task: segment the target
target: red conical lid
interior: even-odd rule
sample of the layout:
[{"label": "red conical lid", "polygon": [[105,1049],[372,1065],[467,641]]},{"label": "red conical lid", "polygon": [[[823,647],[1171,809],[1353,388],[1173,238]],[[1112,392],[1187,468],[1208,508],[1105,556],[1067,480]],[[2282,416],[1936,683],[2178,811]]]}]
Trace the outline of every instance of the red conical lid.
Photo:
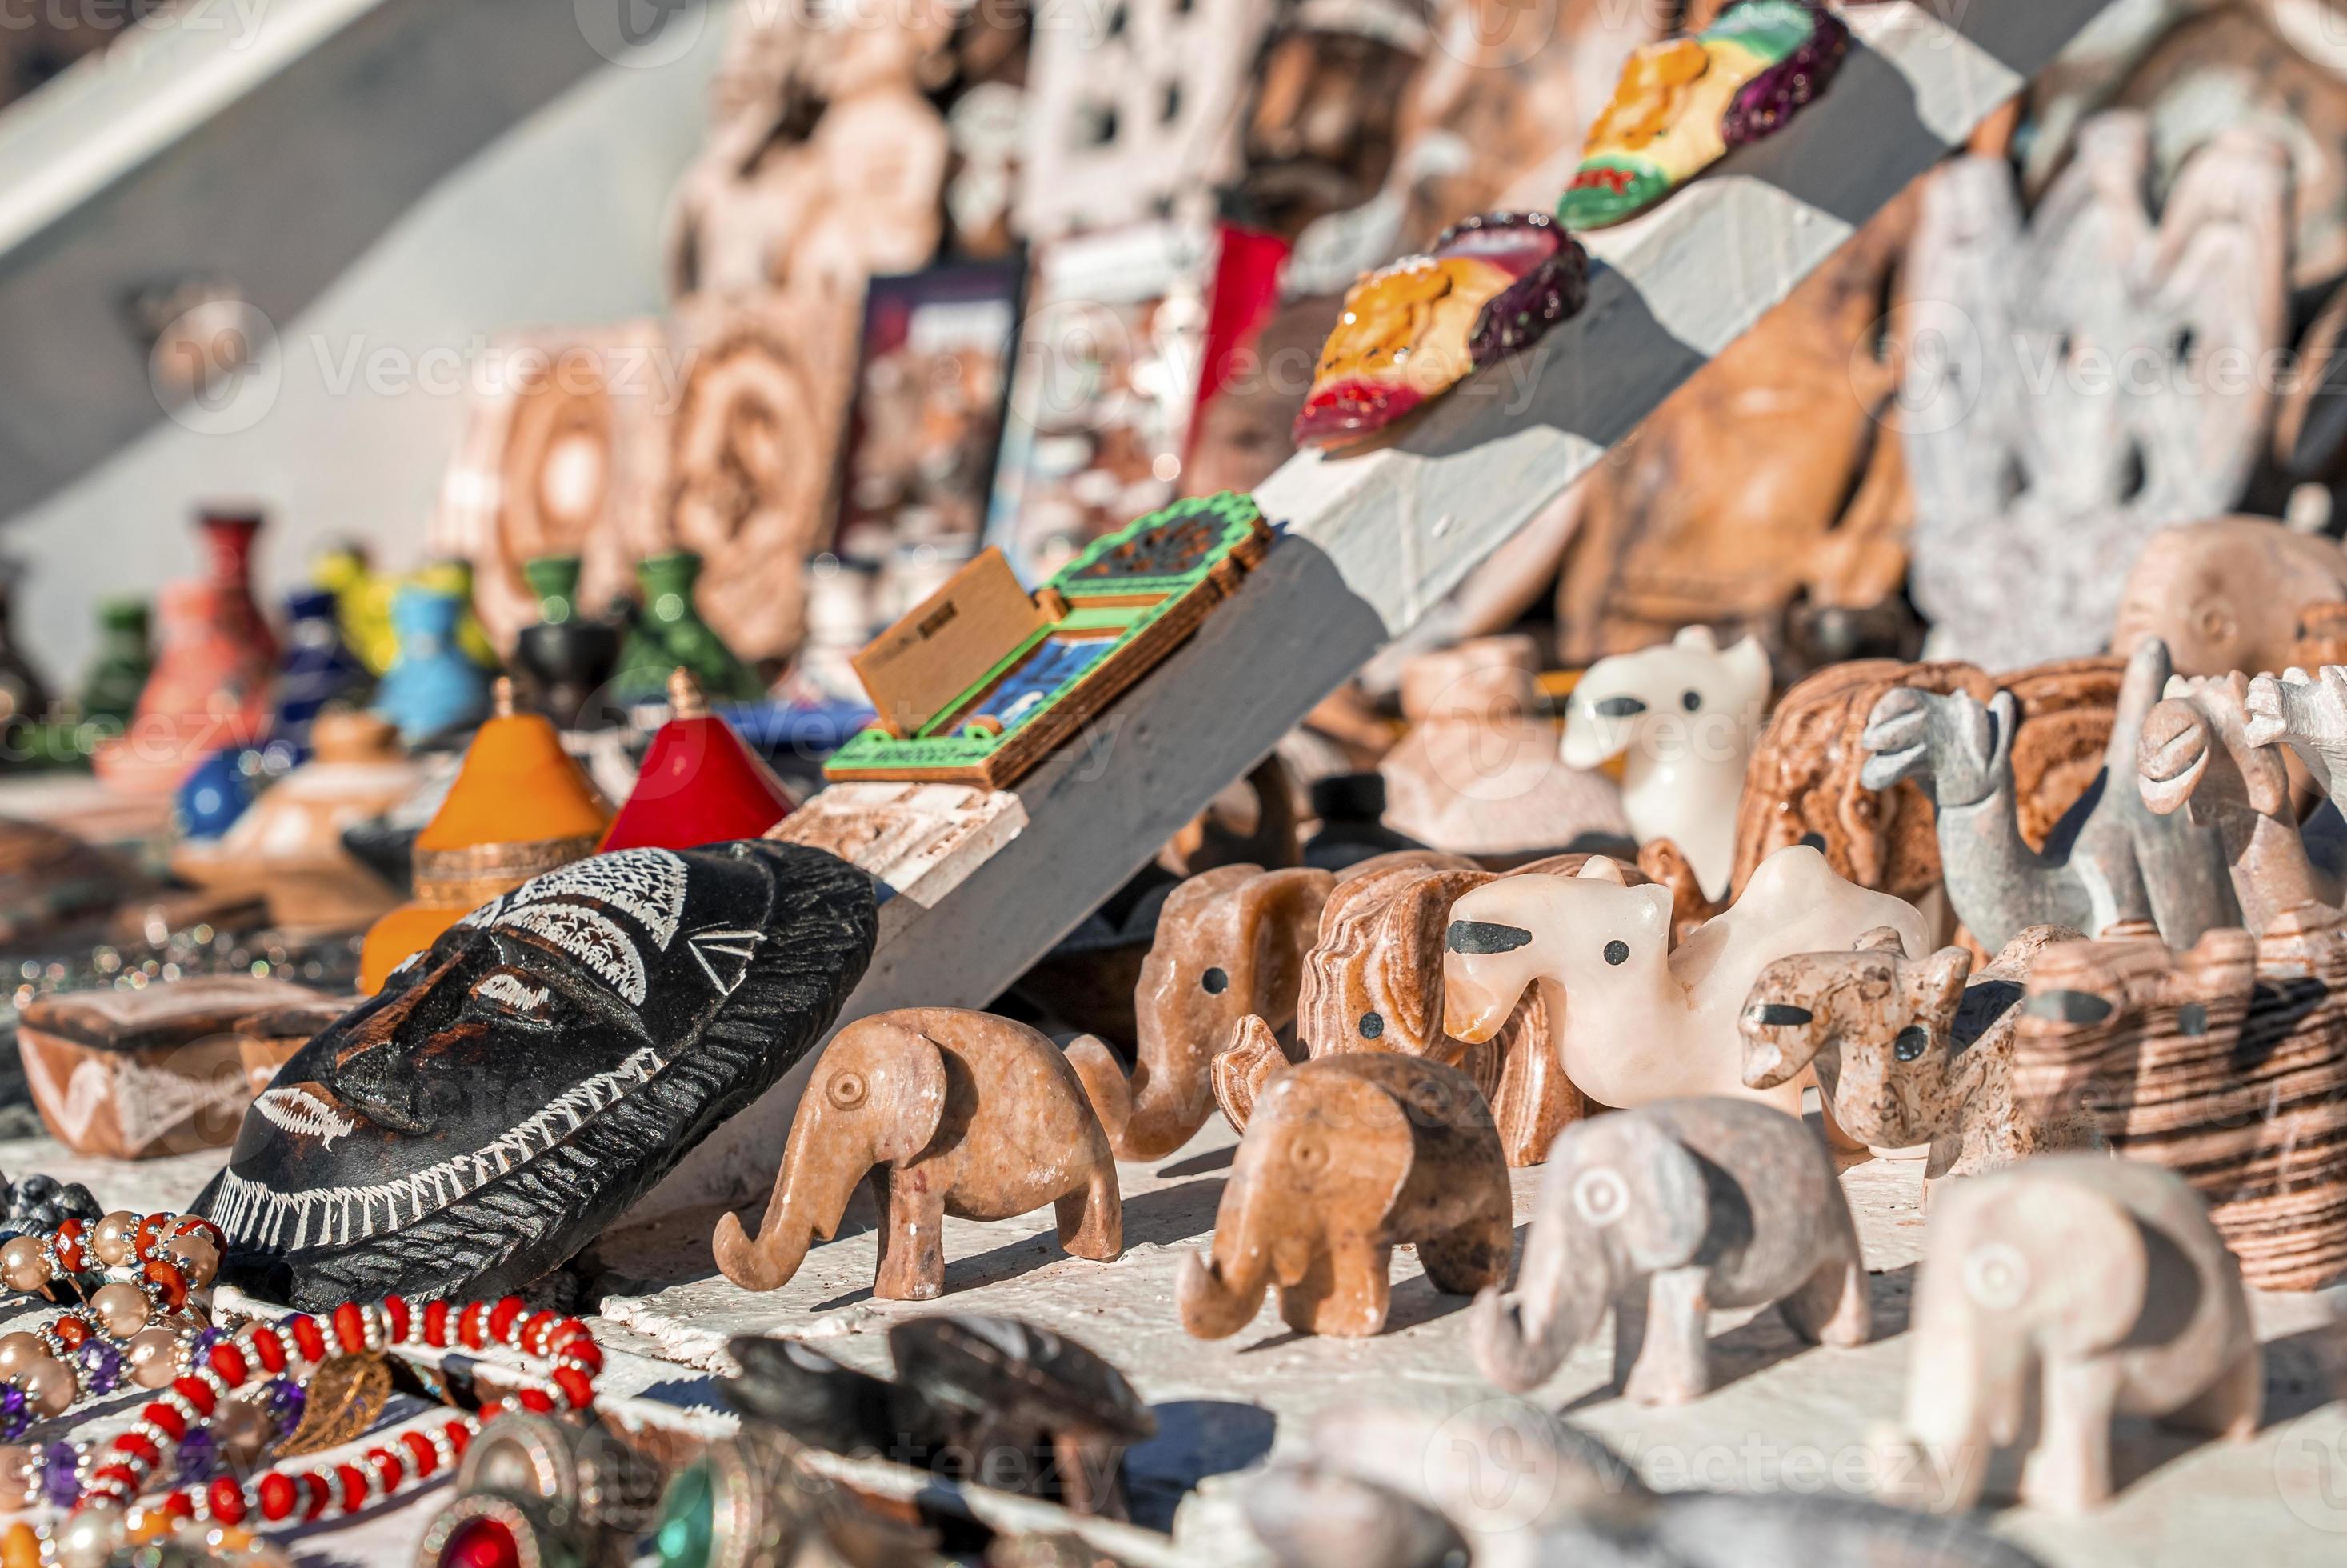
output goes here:
[{"label": "red conical lid", "polygon": [[600,844],[597,854],[644,847],[680,849],[761,835],[789,812],[792,804],[779,783],[724,720],[710,713],[692,678],[680,668],[669,681],[672,716],[653,736],[634,787]]}]

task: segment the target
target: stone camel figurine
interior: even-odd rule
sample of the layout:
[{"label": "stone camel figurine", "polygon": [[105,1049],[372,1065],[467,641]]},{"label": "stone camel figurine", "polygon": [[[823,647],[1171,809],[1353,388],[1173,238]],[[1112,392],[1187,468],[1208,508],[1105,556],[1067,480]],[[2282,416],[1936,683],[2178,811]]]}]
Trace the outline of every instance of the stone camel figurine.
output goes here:
[{"label": "stone camel figurine", "polygon": [[1876,926],[1891,926],[1909,954],[1920,958],[1932,948],[1923,917],[1903,900],[1844,882],[1814,848],[1796,844],[1761,863],[1735,905],[1671,948],[1671,896],[1663,886],[1624,886],[1612,863],[1594,856],[1575,877],[1540,874],[1505,876],[1464,895],[1452,907],[1444,962],[1444,1028],[1469,1041],[1489,1039],[1507,1021],[1527,988],[1539,986],[1560,1061],[1579,1092],[1604,1106],[1633,1107],[1672,1097],[1711,1093],[1761,1100],[1798,1115],[1801,1085],[1796,1081],[1765,1091],[1746,1087],[1736,1023],[1761,967],[1786,954],[1848,948]]},{"label": "stone camel figurine", "polygon": [[1735,859],[1737,809],[1748,758],[1763,721],[1771,685],[1769,660],[1758,640],[1748,637],[1722,651],[1707,627],[1686,628],[1667,645],[1599,660],[1584,672],[1572,692],[1560,752],[1566,767],[1591,771],[1614,757],[1623,757],[1622,808],[1640,842],[1666,837],[1674,841],[1694,868],[1707,897],[1721,898],[1727,891]]},{"label": "stone camel figurine", "polygon": [[943,1289],[942,1218],[1001,1219],[1053,1204],[1061,1245],[1074,1256],[1110,1262],[1122,1253],[1122,1204],[1112,1153],[1073,1069],[1052,1040],[1021,1023],[979,1012],[950,1008],[912,1008],[877,1013],[842,1029],[818,1060],[794,1115],[772,1199],[754,1244],[733,1214],[721,1218],[712,1241],[716,1261],[728,1280],[753,1292],[776,1289],[795,1275],[812,1241],[831,1237],[858,1183],[869,1178],[879,1211],[879,1255],[872,1293],[882,1299],[931,1299]]},{"label": "stone camel figurine", "polygon": [[[1442,1031],[1442,942],[1450,907],[1459,895],[1495,879],[1465,858],[1427,851],[1399,851],[1361,862],[1339,878],[1320,911],[1317,934],[1304,959],[1295,1014],[1297,1036],[1309,1057],[1356,1051],[1385,1051],[1429,1058],[1465,1071],[1490,1102],[1511,1166],[1538,1163],[1564,1123],[1581,1113],[1582,1104],[1549,1047],[1546,1017],[1536,996],[1526,1001],[1491,1040],[1472,1046]],[[1244,1025],[1237,1045],[1214,1054],[1211,1070],[1214,1097],[1234,1126],[1245,1132],[1256,1099],[1274,1074],[1286,1069],[1291,1060],[1265,1019]],[[1533,863],[1538,866],[1584,863],[1588,856],[1578,855]]]},{"label": "stone camel figurine", "polygon": [[1896,932],[1885,927],[1866,935],[1852,951],[1794,955],[1774,960],[1757,978],[1740,1020],[1746,1082],[1756,1088],[1777,1088],[1813,1066],[1827,1112],[1843,1132],[1879,1151],[1925,1146],[1926,1198],[1946,1179],[2010,1165],[2040,1151],[2099,1146],[2090,1121],[2071,1114],[2044,1125],[2017,1104],[2012,1083],[2014,1046],[2024,982],[2037,952],[2079,934],[2050,926],[2025,929],[1967,984],[1972,956],[1961,947],[1948,947],[1920,961],[1903,957]]},{"label": "stone camel figurine", "polygon": [[2036,1382],[2037,1441],[2021,1477],[2024,1501],[2070,1514],[2092,1510],[2111,1497],[2110,1427],[2116,1415],[2146,1416],[2185,1430],[2244,1440],[2257,1430],[2263,1388],[2262,1357],[2238,1268],[2197,1194],[2173,1173],[2135,1161],[2065,1153],[1954,1184],[1932,1211],[1915,1292],[1902,1443],[1887,1446],[1891,1492],[1942,1511],[1971,1509],[1982,1494],[1992,1451],[2018,1440]]},{"label": "stone camel figurine", "polygon": [[2147,715],[2137,751],[2138,785],[2146,806],[2162,816],[2183,811],[2193,825],[2217,834],[2229,866],[2232,886],[2247,929],[2260,932],[2280,912],[2303,903],[2340,904],[2342,893],[2339,856],[2343,847],[2334,808],[2318,808],[2322,818],[2314,844],[2302,833],[2282,753],[2249,740],[2249,678],[2237,671],[2221,677],[2170,679],[2166,695]]},{"label": "stone camel figurine", "polygon": [[1795,1492],[1653,1491],[1622,1456],[1597,1437],[1523,1399],[1464,1394],[1399,1396],[1338,1405],[1312,1419],[1303,1454],[1276,1461],[1240,1499],[1246,1522],[1280,1568],[2039,1568],[2036,1558],[1966,1519],[1933,1519],[1859,1497]]},{"label": "stone camel figurine", "polygon": [[1551,1155],[1516,1289],[1486,1291],[1474,1306],[1471,1341],[1479,1368],[1501,1389],[1522,1393],[1545,1381],[1612,1307],[1614,1316],[1614,1376],[1630,1399],[1645,1404],[1684,1403],[1709,1390],[1708,1309],[1777,1304],[1788,1325],[1805,1341],[1849,1347],[1865,1342],[1872,1327],[1867,1277],[1854,1224],[1828,1151],[1801,1121],[1750,1101],[1713,1096],[1669,1101],[1584,1121],[1566,1130]]},{"label": "stone camel figurine", "polygon": [[1251,1016],[1262,1020],[1269,1031],[1285,1030],[1295,1021],[1303,963],[1335,879],[1326,871],[1295,867],[1268,871],[1250,864],[1211,869],[1180,883],[1167,895],[1134,990],[1137,1058],[1129,1079],[1120,1061],[1097,1037],[1084,1036],[1068,1045],[1067,1053],[1119,1159],[1154,1160],[1172,1154],[1194,1136],[1214,1110],[1209,1067],[1214,1058],[1241,1043],[1241,1024]]},{"label": "stone camel figurine", "polygon": [[1504,1281],[1512,1249],[1512,1202],[1504,1159],[1485,1099],[1463,1072],[1430,1059],[1368,1051],[1316,1058],[1278,1075],[1266,1089],[1238,1147],[1217,1213],[1210,1255],[1191,1254],[1183,1260],[1176,1291],[1181,1322],[1193,1337],[1218,1339],[1240,1331],[1254,1317],[1267,1287],[1277,1285],[1283,1320],[1298,1332],[1353,1337],[1375,1336],[1387,1320],[1389,1258],[1396,1244],[1414,1243],[1429,1281],[1444,1292],[1466,1296]]},{"label": "stone camel figurine", "polygon": [[1860,773],[1866,786],[1880,790],[1913,778],[1933,800],[1945,886],[1956,915],[1984,949],[1999,950],[2027,925],[2052,924],[2096,934],[2123,920],[2153,919],[2168,941],[2188,944],[2209,928],[2239,924],[2239,911],[2215,832],[2150,810],[2131,781],[2147,714],[2161,697],[2171,670],[2164,642],[2146,637],[2128,660],[2101,776],[2048,835],[2043,851],[2030,849],[2017,825],[2011,748],[2019,713],[2012,692],[2000,690],[1985,704],[1963,691],[1943,695],[1904,687],[1881,696],[1870,715],[1862,743],[1871,753]]}]

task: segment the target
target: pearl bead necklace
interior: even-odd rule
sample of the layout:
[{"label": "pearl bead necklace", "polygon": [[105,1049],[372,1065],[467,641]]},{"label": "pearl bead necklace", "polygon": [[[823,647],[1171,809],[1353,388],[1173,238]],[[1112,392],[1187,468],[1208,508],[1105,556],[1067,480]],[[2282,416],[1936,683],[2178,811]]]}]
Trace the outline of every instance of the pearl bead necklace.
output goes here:
[{"label": "pearl bead necklace", "polygon": [[[273,1324],[249,1323],[231,1334],[201,1329],[184,1337],[168,1390],[146,1406],[129,1430],[100,1445],[73,1445],[77,1470],[86,1472],[73,1518],[53,1532],[19,1522],[0,1534],[0,1556],[50,1542],[57,1564],[101,1561],[116,1543],[153,1528],[156,1519],[225,1524],[307,1522],[358,1512],[455,1464],[481,1424],[508,1410],[545,1413],[589,1409],[602,1357],[589,1331],[578,1318],[530,1309],[517,1296],[453,1307],[437,1300],[415,1308],[395,1295],[372,1306],[345,1301],[322,1321],[298,1314]],[[222,1403],[249,1383],[278,1378],[302,1385],[333,1355],[377,1355],[402,1346],[479,1352],[499,1346],[545,1364],[541,1388],[526,1388],[433,1425],[410,1429],[338,1464],[275,1466],[241,1480],[229,1473],[181,1484],[154,1501],[133,1507],[168,1453],[213,1420]]]}]

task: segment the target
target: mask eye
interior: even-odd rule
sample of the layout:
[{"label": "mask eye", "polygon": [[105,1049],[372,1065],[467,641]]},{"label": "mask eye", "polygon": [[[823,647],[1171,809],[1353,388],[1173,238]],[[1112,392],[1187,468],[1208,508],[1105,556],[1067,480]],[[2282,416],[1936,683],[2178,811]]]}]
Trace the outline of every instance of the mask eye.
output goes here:
[{"label": "mask eye", "polygon": [[1229,979],[1225,970],[1219,967],[1211,967],[1203,972],[1200,984],[1207,993],[1218,995],[1223,993],[1228,989]]},{"label": "mask eye", "polygon": [[552,1024],[556,1016],[551,989],[542,982],[535,981],[508,968],[491,971],[474,986],[470,1000],[509,1020],[538,1025]]}]

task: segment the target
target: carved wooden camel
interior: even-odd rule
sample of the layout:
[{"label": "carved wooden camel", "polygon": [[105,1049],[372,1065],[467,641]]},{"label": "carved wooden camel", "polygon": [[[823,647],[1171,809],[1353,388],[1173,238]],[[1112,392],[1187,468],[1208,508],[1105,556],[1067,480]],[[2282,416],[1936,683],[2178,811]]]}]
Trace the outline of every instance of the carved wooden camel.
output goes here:
[{"label": "carved wooden camel", "polygon": [[2097,933],[2123,920],[2153,919],[2170,939],[2188,942],[2211,928],[2238,923],[2239,912],[2216,833],[2149,810],[2137,788],[2129,787],[2146,715],[2161,696],[2170,671],[2164,643],[2148,637],[2129,659],[2101,778],[2048,837],[2044,852],[2030,849],[2017,825],[2011,747],[2018,715],[2013,693],[2000,691],[1985,705],[1965,692],[1942,695],[1903,687],[1882,697],[1872,711],[1862,742],[1872,753],[1860,776],[1877,790],[1914,778],[1932,798],[1947,894],[1957,915],[1983,948],[2001,948],[2027,925],[2052,924]]}]

